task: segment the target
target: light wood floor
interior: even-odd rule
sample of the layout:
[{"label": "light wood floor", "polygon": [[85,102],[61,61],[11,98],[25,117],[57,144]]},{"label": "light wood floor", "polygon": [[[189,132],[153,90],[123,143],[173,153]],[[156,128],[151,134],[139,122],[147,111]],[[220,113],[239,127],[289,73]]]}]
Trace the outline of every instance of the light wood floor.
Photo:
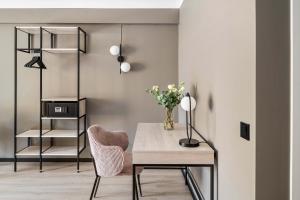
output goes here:
[{"label": "light wood floor", "polygon": [[[44,163],[44,173],[39,173],[38,167],[38,163],[18,163],[18,172],[13,172],[13,167],[12,163],[0,163],[0,199],[3,200],[88,200],[92,187],[94,179],[94,172],[91,163],[81,163],[81,173],[75,172],[75,164],[71,163]],[[141,176],[142,187],[144,195],[140,200],[191,200],[192,198],[187,187],[185,186],[183,178],[179,170],[144,170]],[[102,178],[96,199],[101,200],[132,200],[132,194],[131,177],[127,176],[122,177]]]}]

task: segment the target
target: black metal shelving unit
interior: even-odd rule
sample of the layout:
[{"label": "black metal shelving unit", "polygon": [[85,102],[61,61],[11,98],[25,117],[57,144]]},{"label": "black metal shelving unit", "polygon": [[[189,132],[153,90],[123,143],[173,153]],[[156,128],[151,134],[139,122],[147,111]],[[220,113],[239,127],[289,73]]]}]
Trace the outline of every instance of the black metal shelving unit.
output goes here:
[{"label": "black metal shelving unit", "polygon": [[[14,28],[15,37],[14,38],[14,89],[14,171],[17,171],[17,163],[20,159],[25,160],[39,159],[41,173],[43,169],[43,161],[45,158],[72,157],[76,157],[77,167],[77,172],[79,172],[80,162],[80,155],[86,147],[86,143],[87,115],[85,110],[86,104],[86,98],[82,98],[80,95],[80,55],[87,53],[86,42],[87,33],[82,28],[78,27],[48,27],[44,26],[38,27],[19,27]],[[39,68],[39,94],[40,98],[39,125],[39,130],[29,130],[19,133],[18,126],[18,67],[23,67],[23,65],[18,65],[18,52],[26,53],[29,54],[37,51],[41,60],[43,60],[44,53],[73,53],[77,55],[77,93],[76,97],[70,98],[55,97],[53,98],[43,98],[43,68]],[[76,116],[70,117],[53,117],[45,116],[44,110],[45,104],[50,102],[59,103],[75,103],[77,107],[77,111]],[[71,34],[76,36],[77,48],[56,48],[57,37],[62,34]],[[53,120],[77,120],[76,130],[56,130],[53,126]],[[54,146],[54,138],[76,138],[76,145],[72,146]],[[18,47],[18,38],[19,34],[24,34],[27,39],[27,47],[23,48]],[[19,151],[18,139],[22,138],[27,138],[27,145]],[[45,48],[43,44],[44,40],[48,35],[50,48]],[[49,129],[44,129],[43,124],[43,120],[49,120]],[[39,48],[33,47],[33,40],[38,38],[39,42]],[[39,141],[37,145],[33,145],[33,138],[35,138]],[[83,138],[83,144],[80,143],[82,136]],[[48,145],[45,144],[47,141]]]}]

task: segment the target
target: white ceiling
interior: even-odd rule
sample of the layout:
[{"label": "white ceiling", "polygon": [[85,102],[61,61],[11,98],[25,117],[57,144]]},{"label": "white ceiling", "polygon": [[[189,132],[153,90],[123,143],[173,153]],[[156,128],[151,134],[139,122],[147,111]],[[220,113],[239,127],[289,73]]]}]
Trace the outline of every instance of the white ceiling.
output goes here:
[{"label": "white ceiling", "polygon": [[0,8],[179,8],[184,0],[0,0]]}]

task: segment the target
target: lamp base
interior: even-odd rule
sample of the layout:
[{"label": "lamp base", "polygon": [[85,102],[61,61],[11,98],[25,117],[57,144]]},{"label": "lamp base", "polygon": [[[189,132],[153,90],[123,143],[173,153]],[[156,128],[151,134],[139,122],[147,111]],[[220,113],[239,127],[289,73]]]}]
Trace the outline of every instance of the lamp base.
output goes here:
[{"label": "lamp base", "polygon": [[179,140],[179,144],[184,147],[188,147],[192,148],[194,147],[198,147],[200,143],[199,142],[198,140],[194,139],[193,139],[184,138]]}]

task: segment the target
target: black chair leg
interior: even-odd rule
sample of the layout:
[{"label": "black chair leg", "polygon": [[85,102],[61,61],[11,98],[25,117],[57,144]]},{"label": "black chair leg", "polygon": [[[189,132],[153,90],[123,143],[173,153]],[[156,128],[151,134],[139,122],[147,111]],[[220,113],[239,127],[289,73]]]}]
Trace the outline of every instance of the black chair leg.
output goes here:
[{"label": "black chair leg", "polygon": [[93,198],[93,196],[97,182],[98,178],[98,176],[96,176],[93,187],[90,197],[90,200],[94,199]]},{"label": "black chair leg", "polygon": [[141,198],[143,195],[142,194],[141,183],[140,178],[140,174],[138,174],[137,177],[138,185]]},{"label": "black chair leg", "polygon": [[100,182],[101,177],[99,176],[97,179],[97,183],[94,194],[94,197],[96,197],[96,196]]}]

